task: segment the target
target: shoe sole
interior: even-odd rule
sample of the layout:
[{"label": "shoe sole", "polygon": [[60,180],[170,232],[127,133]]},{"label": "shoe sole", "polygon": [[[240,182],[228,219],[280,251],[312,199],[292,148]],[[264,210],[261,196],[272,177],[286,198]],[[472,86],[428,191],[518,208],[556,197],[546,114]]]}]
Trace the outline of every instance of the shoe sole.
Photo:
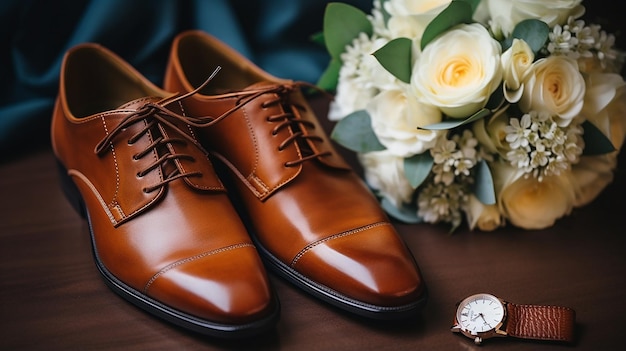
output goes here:
[{"label": "shoe sole", "polygon": [[397,306],[382,306],[371,304],[351,298],[327,286],[314,281],[308,278],[280,260],[264,247],[257,237],[254,229],[253,222],[248,215],[244,205],[234,192],[236,188],[233,180],[234,176],[228,167],[221,162],[218,157],[212,157],[211,160],[218,175],[224,184],[229,189],[228,195],[243,221],[262,259],[270,271],[313,296],[329,304],[338,308],[360,316],[376,320],[401,320],[416,316],[423,308],[426,303],[428,295],[426,287],[419,299],[409,304]]},{"label": "shoe sole", "polygon": [[88,223],[91,241],[92,253],[98,270],[109,288],[126,300],[138,307],[152,314],[177,326],[208,336],[231,339],[248,337],[264,333],[272,329],[279,319],[280,304],[276,295],[273,302],[276,307],[272,314],[260,320],[245,324],[226,324],[205,320],[172,308],[151,298],[122,282],[109,272],[99,258],[93,234],[89,213],[76,186],[61,163],[57,161],[61,187],[66,197],[72,206]]}]

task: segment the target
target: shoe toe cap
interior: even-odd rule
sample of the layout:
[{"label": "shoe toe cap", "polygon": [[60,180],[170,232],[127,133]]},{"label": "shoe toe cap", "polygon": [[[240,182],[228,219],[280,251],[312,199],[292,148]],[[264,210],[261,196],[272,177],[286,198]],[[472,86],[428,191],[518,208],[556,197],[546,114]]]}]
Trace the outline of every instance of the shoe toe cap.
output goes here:
[{"label": "shoe toe cap", "polygon": [[293,265],[300,273],[350,298],[374,305],[394,307],[413,303],[420,299],[425,289],[422,278],[412,255],[391,227],[384,226],[361,231],[353,234],[340,236],[314,245],[304,251]]},{"label": "shoe toe cap", "polygon": [[265,317],[272,313],[274,301],[268,279],[261,262],[252,246],[229,250],[217,253],[192,257],[169,265],[154,276],[146,287],[146,291],[149,296],[187,314],[218,323],[233,324],[239,324],[251,322]]}]

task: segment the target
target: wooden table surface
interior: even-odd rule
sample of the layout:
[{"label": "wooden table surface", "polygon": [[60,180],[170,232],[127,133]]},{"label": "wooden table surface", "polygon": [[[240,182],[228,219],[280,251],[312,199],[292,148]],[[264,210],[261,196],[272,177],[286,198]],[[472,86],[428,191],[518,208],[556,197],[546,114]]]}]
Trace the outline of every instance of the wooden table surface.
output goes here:
[{"label": "wooden table surface", "polygon": [[[106,287],[93,262],[87,225],[65,200],[57,182],[55,159],[48,146],[16,158],[0,162],[0,350],[363,350],[617,350],[626,340],[623,330],[626,317],[626,253],[625,212],[622,201],[626,198],[626,160],[622,152],[615,181],[589,206],[577,210],[551,228],[539,231],[525,231],[509,227],[490,233],[461,230],[450,236],[445,226],[395,224],[417,259],[429,289],[430,297],[421,317],[399,323],[368,321],[339,311],[307,295],[275,276],[271,276],[282,304],[281,318],[274,332],[248,340],[221,341],[187,332],[151,316],[128,303]],[[572,346],[505,339],[489,340],[482,346],[476,346],[468,339],[450,332],[456,301],[476,292],[489,292],[516,303],[564,305],[577,311],[577,342]],[[326,102],[313,102],[324,117]],[[353,154],[342,150],[347,159],[357,168]]]}]

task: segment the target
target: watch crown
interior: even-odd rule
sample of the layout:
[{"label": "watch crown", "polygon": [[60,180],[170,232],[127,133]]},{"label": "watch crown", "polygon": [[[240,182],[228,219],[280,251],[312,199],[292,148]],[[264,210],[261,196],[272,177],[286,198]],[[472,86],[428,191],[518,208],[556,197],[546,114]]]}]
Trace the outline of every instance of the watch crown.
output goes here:
[{"label": "watch crown", "polygon": [[476,337],[474,340],[474,342],[476,345],[480,345],[482,342],[482,338],[480,337]]}]

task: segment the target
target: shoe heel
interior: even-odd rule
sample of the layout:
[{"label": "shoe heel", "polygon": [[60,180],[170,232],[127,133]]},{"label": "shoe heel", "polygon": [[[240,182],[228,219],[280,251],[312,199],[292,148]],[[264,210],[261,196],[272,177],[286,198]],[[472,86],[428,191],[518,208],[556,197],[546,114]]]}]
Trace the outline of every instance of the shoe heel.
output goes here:
[{"label": "shoe heel", "polygon": [[84,219],[86,218],[86,213],[85,206],[79,191],[69,175],[68,176],[67,171],[61,162],[57,161],[57,167],[61,188],[66,198],[70,204],[79,215]]}]

